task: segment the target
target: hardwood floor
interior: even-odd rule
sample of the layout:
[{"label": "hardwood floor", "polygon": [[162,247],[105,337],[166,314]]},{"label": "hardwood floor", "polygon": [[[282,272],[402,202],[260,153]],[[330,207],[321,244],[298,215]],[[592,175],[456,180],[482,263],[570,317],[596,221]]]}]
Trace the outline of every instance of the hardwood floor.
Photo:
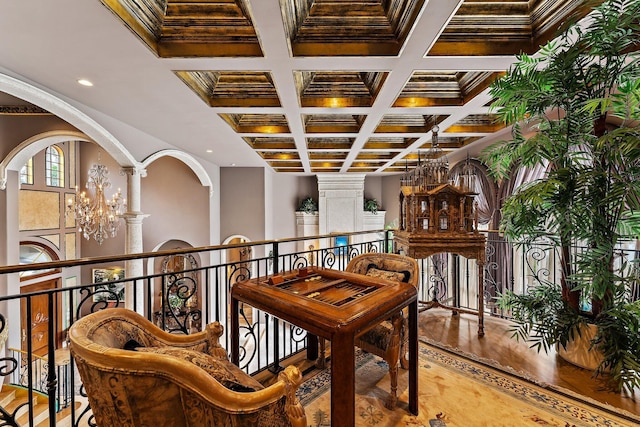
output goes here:
[{"label": "hardwood floor", "polygon": [[553,352],[548,354],[529,348],[528,344],[516,341],[508,331],[510,323],[502,319],[485,317],[485,337],[477,337],[477,316],[465,314],[453,315],[451,311],[440,308],[435,308],[419,313],[419,335],[466,353],[470,353],[478,357],[492,360],[503,366],[525,373],[538,381],[558,386],[587,397],[636,414],[640,416],[640,389],[633,396],[626,393],[617,393],[607,390],[600,379],[591,378],[591,371],[576,367],[564,361]]}]

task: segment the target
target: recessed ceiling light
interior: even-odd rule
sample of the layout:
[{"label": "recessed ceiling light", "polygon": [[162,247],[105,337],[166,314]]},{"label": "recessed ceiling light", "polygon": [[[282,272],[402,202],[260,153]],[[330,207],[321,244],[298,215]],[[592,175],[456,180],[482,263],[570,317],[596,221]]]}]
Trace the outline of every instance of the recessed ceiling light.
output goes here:
[{"label": "recessed ceiling light", "polygon": [[90,81],[86,79],[78,79],[77,82],[81,85],[90,87],[93,86],[93,83]]},{"label": "recessed ceiling light", "polygon": [[211,153],[214,151],[211,149],[207,149],[206,151],[207,153]]}]

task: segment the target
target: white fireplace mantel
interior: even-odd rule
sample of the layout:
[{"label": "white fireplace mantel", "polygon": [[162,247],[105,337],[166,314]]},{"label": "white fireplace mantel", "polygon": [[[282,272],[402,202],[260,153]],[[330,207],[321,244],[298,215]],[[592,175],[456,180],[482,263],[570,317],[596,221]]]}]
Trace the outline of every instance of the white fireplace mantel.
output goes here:
[{"label": "white fireplace mantel", "polygon": [[364,182],[365,174],[318,174],[319,212],[319,234],[326,234],[338,232],[363,231]]},{"label": "white fireplace mantel", "polygon": [[[383,229],[385,225],[385,211],[380,210],[375,213],[364,211],[364,174],[317,174],[319,200],[317,213],[310,214],[302,212],[296,212],[296,229],[298,237],[308,237],[316,235],[337,234],[341,233]],[[323,247],[329,247],[334,244],[328,239],[321,239],[327,241],[307,241],[297,248],[301,251],[306,251],[311,243],[317,249]],[[349,243],[358,243],[361,237],[356,236]]]}]

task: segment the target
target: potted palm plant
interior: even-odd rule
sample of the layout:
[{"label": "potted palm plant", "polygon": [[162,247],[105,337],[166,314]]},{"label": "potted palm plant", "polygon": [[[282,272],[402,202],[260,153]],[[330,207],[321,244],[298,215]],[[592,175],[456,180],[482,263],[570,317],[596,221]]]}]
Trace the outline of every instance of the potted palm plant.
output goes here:
[{"label": "potted palm plant", "polygon": [[543,282],[522,296],[507,291],[499,297],[498,304],[511,311],[516,324],[514,335],[529,340],[539,349],[566,348],[569,342],[584,334],[587,324],[596,324],[598,328],[588,347],[599,350],[602,355],[595,374],[606,374],[614,387],[632,389],[640,385],[640,303],[632,301],[627,290],[633,275],[623,273],[633,269],[620,260],[619,249],[622,241],[640,238],[640,100],[639,33],[640,0],[609,0],[597,6],[586,21],[568,23],[558,38],[544,46],[537,55],[520,55],[505,77],[492,84],[493,107],[501,119],[512,126],[513,139],[493,144],[482,153],[491,173],[499,179],[505,178],[517,167],[542,167],[546,169],[544,177],[519,187],[505,202],[502,211],[501,228],[509,240],[524,245],[547,238],[558,248],[561,266],[560,283]]}]

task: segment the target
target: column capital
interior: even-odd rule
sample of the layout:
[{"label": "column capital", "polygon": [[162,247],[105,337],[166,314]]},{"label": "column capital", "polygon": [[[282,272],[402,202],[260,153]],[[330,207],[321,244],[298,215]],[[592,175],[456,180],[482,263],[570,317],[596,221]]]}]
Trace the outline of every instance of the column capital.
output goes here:
[{"label": "column capital", "polygon": [[146,177],[147,173],[146,169],[142,167],[138,166],[132,166],[128,167],[122,167],[120,170],[120,174],[123,175],[138,175],[141,177]]},{"label": "column capital", "polygon": [[121,215],[121,217],[125,219],[126,224],[131,224],[142,223],[143,219],[144,219],[150,216],[150,214],[144,214],[140,212],[126,212]]}]

